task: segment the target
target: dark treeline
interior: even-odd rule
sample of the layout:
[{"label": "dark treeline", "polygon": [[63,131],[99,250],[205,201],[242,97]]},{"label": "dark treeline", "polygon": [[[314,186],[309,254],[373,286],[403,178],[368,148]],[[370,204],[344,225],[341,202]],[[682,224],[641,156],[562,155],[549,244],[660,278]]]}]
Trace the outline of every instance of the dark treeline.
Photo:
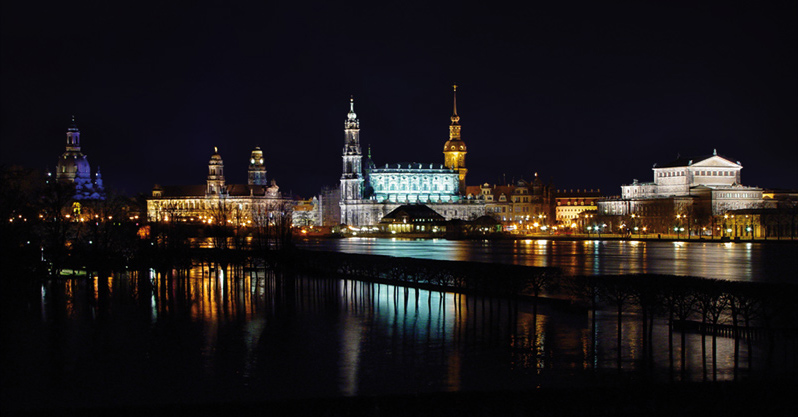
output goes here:
[{"label": "dark treeline", "polygon": [[[753,360],[752,344],[755,339],[765,339],[772,346],[776,338],[788,337],[794,340],[798,335],[798,309],[795,304],[798,294],[798,287],[791,284],[782,284],[718,280],[694,277],[647,274],[612,276],[588,276],[568,277],[563,284],[575,303],[588,307],[592,314],[591,332],[596,332],[596,310],[604,308],[616,312],[618,364],[620,369],[621,355],[622,327],[624,319],[640,321],[643,356],[646,363],[653,363],[654,347],[653,331],[655,319],[664,319],[668,327],[668,353],[671,372],[675,369],[675,334],[679,335],[680,366],[682,375],[686,372],[686,347],[687,333],[697,333],[701,335],[702,363],[704,379],[708,379],[708,365],[712,370],[712,377],[716,378],[717,360],[717,336],[734,338],[734,365],[735,379],[740,368],[740,342],[746,341],[748,355],[747,362],[749,369]],[[706,338],[711,338],[711,354],[707,353]],[[707,358],[711,358],[712,364],[707,364]]]},{"label": "dark treeline", "polygon": [[262,213],[268,219],[251,226],[228,226],[226,221],[232,214],[219,208],[215,223],[186,223],[166,220],[149,222],[147,218],[147,204],[145,196],[130,198],[110,192],[104,200],[75,199],[74,185],[61,183],[38,171],[16,167],[0,167],[0,252],[4,274],[11,278],[2,281],[28,281],[58,277],[66,270],[89,272],[108,272],[129,269],[154,268],[159,271],[176,270],[185,272],[200,259],[200,263],[213,265],[252,264],[258,261],[272,261],[276,257],[266,254],[291,249],[291,213],[286,207],[280,206],[274,212]]},{"label": "dark treeline", "polygon": [[92,264],[95,269],[118,269],[130,263],[141,245],[137,234],[143,219],[139,218],[144,203],[142,199],[132,199],[110,192],[104,200],[74,200],[74,185],[60,183],[41,173],[33,170],[3,167],[0,171],[0,205],[3,269],[9,275],[23,277],[41,277],[54,276],[64,269]]}]

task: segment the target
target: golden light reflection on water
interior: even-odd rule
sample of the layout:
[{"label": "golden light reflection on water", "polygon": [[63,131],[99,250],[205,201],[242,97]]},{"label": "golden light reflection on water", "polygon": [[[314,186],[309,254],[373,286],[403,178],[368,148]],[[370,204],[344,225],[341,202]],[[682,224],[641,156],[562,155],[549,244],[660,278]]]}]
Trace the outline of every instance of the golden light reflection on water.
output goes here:
[{"label": "golden light reflection on water", "polygon": [[178,302],[188,307],[190,318],[207,322],[214,322],[223,317],[239,317],[246,320],[250,319],[255,313],[253,298],[258,292],[250,274],[226,274],[223,270],[219,269],[208,272],[199,267],[191,269],[187,277],[176,277],[169,273],[161,273],[151,272],[151,281],[154,288],[152,298],[154,313],[167,314],[172,312]]},{"label": "golden light reflection on water", "polygon": [[798,264],[786,262],[775,264],[766,260],[773,258],[768,253],[789,252],[790,247],[777,245],[769,246],[744,242],[722,242],[715,240],[698,240],[674,242],[663,240],[587,240],[531,239],[500,241],[481,240],[477,241],[387,239],[364,239],[337,239],[333,241],[312,241],[304,245],[309,248],[346,252],[430,259],[507,263],[534,266],[560,267],[567,275],[594,275],[628,273],[668,274],[743,281],[780,280],[798,276]]},{"label": "golden light reflection on water", "polygon": [[[179,347],[187,348],[188,364],[214,382],[221,372],[225,378],[268,379],[278,370],[306,369],[303,377],[329,378],[341,395],[361,395],[388,381],[381,367],[414,375],[439,390],[473,390],[475,378],[516,378],[520,375],[539,375],[566,370],[572,375],[575,369],[615,369],[618,365],[616,312],[607,309],[598,311],[596,335],[591,334],[591,314],[542,302],[536,309],[528,300],[516,304],[496,298],[396,287],[391,285],[278,274],[238,269],[214,270],[198,267],[186,274],[149,272],[98,279],[91,283],[77,279],[56,283],[39,295],[45,303],[51,288],[63,291],[64,302],[58,305],[70,317],[86,320],[87,326],[71,326],[100,332],[104,328],[90,311],[103,308],[94,296],[105,297],[105,282],[111,310],[129,305],[125,298],[139,300],[136,316],[145,319],[143,335],[159,335],[154,329],[164,328],[178,332]],[[734,354],[732,338],[717,338],[717,354],[712,353],[711,338],[707,336],[703,350],[699,334],[687,333],[687,380],[701,380],[704,360],[710,376],[724,381],[733,378]],[[623,313],[620,368],[626,371],[642,370],[644,356],[642,319],[633,309]],[[653,330],[654,362],[662,375],[668,370],[668,325],[659,317]],[[69,336],[69,349],[84,350],[86,331]],[[679,334],[674,335],[675,369],[680,367]],[[643,251],[646,245],[629,245],[623,251]],[[739,355],[745,364],[747,348],[743,342]],[[299,351],[312,356],[295,358]],[[758,352],[755,360],[764,361]]]},{"label": "golden light reflection on water", "polygon": [[63,282],[65,299],[65,305],[66,315],[69,317],[74,317],[76,312],[75,309],[75,300],[76,292],[78,284],[77,280],[68,280]]}]

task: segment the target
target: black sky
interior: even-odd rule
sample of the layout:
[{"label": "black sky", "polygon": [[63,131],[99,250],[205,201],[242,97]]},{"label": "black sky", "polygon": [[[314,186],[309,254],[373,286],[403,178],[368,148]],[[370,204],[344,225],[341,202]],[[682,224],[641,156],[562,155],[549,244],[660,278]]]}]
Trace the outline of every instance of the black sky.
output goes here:
[{"label": "black sky", "polygon": [[681,156],[710,154],[713,149],[743,163],[743,184],[772,188],[798,188],[798,75],[798,46],[796,1],[752,2],[747,6],[636,2],[607,4],[559,2],[560,6],[533,4],[522,6],[483,2],[478,6],[393,2],[354,3],[238,2],[95,2],[53,4],[5,1],[0,16],[0,135],[3,164],[52,170],[65,145],[65,130],[73,113],[77,118],[83,149],[93,167],[101,166],[106,185],[130,195],[151,190],[152,184],[203,184],[207,162],[215,145],[224,158],[227,182],[244,182],[249,151],[257,145],[264,149],[269,178],[276,178],[282,190],[309,197],[325,185],[338,184],[344,124],[350,93],[355,97],[364,148],[370,144],[376,162],[442,162],[451,109],[451,84],[456,81],[463,136],[468,146],[468,183],[495,182],[502,178],[529,178],[536,172],[559,188],[601,188],[605,194],[619,194],[619,186],[635,179],[651,181],[651,165]]}]

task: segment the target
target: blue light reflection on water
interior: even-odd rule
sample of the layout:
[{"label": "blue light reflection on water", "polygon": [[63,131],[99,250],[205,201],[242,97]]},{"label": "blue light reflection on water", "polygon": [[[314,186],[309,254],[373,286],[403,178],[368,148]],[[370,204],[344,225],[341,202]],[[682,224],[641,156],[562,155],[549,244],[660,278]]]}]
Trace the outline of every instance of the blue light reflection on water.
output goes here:
[{"label": "blue light reflection on water", "polygon": [[[535,318],[531,304],[521,302],[515,311],[505,300],[401,288],[390,285],[297,276],[278,276],[265,272],[204,275],[195,268],[187,278],[171,278],[160,273],[122,274],[111,279],[97,277],[50,282],[45,290],[30,293],[32,309],[15,312],[5,345],[4,372],[17,383],[3,392],[3,398],[30,405],[88,406],[205,401],[224,401],[364,395],[378,395],[463,390],[523,389],[538,386],[571,386],[589,381],[592,368],[615,372],[617,356],[615,312],[601,310],[597,315],[596,356],[591,358],[590,314],[541,304]],[[767,340],[753,344],[753,371],[789,373],[797,369],[793,346],[776,345],[774,361],[766,360]],[[621,368],[625,371],[641,370],[641,322],[633,312],[624,317]],[[655,378],[668,378],[668,329],[663,320],[656,320],[653,335]],[[699,334],[687,334],[687,380],[702,380],[702,342]],[[710,368],[719,380],[733,379],[733,344],[730,338],[718,338],[717,369]],[[742,344],[740,358],[747,358],[747,344]],[[678,334],[674,340],[678,367]]]},{"label": "blue light reflection on water", "polygon": [[490,240],[473,241],[469,240],[419,239],[347,238],[349,239],[307,240],[299,243],[300,248],[356,253],[443,260],[507,263],[534,266],[554,266],[562,268],[565,273],[571,275],[624,274],[644,273],[690,276],[729,280],[752,281],[774,281],[796,282],[798,278],[798,257],[794,256],[798,248],[798,243],[774,243],[768,244],[744,242],[695,241],[687,242],[625,240]]}]

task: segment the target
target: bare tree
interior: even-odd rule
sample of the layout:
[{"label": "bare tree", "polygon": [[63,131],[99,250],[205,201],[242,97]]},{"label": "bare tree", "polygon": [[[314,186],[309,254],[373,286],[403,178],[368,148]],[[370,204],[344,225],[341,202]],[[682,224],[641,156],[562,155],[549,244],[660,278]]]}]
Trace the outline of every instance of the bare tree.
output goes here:
[{"label": "bare tree", "polygon": [[622,346],[622,333],[623,313],[628,303],[633,299],[634,293],[632,287],[628,281],[628,277],[618,276],[613,277],[605,277],[601,280],[602,286],[602,292],[603,298],[616,307],[617,315],[617,369],[621,370]]},{"label": "bare tree", "polygon": [[67,184],[51,181],[45,188],[41,199],[43,224],[41,228],[44,254],[52,266],[51,271],[52,275],[58,275],[66,262],[68,241],[74,232],[71,209],[75,187],[71,184]]},{"label": "bare tree", "polygon": [[596,315],[600,293],[600,285],[597,281],[597,277],[593,276],[581,276],[568,280],[566,284],[567,291],[578,299],[588,304],[591,312],[591,347],[589,355],[591,364],[595,362],[597,340],[596,336],[597,332],[597,320]]},{"label": "bare tree", "polygon": [[706,347],[705,340],[707,325],[711,323],[713,366],[713,378],[716,378],[717,364],[717,324],[727,305],[728,299],[721,290],[719,282],[712,280],[710,281],[703,281],[701,286],[696,293],[696,306],[702,318],[702,342],[703,370],[705,380],[706,378]]}]

